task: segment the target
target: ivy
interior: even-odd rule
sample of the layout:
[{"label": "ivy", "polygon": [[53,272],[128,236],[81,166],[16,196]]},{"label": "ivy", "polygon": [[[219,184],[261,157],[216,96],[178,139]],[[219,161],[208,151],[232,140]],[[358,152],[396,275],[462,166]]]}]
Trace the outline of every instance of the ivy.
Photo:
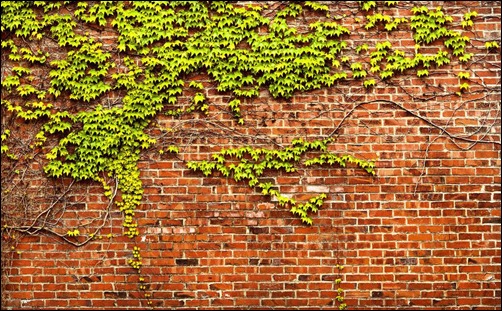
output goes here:
[{"label": "ivy", "polygon": [[368,80],[364,81],[363,85],[364,85],[365,88],[367,88],[375,85],[376,83],[377,82],[373,79]]},{"label": "ivy", "polygon": [[[184,85],[181,77],[189,73],[205,69],[216,82],[219,91],[230,91],[236,97],[227,105],[240,124],[244,122],[240,105],[241,98],[258,96],[260,87],[266,86],[274,97],[291,97],[294,92],[320,88],[348,78],[340,65],[350,60],[341,54],[348,44],[341,38],[351,31],[335,22],[319,21],[310,24],[311,33],[300,34],[286,22],[286,18],[298,16],[305,7],[292,2],[271,20],[261,15],[262,6],[235,7],[228,3],[213,2],[209,5],[199,2],[134,2],[129,6],[121,2],[77,3],[74,16],[85,23],[95,23],[101,26],[109,24],[119,32],[117,47],[119,51],[143,54],[141,67],[127,56],[123,60],[126,71],[111,73],[112,83],[109,82],[110,72],[117,65],[111,61],[111,54],[102,50],[102,44],[75,32],[76,22],[71,15],[56,13],[61,4],[40,2],[32,3],[2,3],[6,14],[1,27],[27,38],[29,29],[31,37],[39,40],[45,26],[50,28],[50,34],[61,47],[71,47],[65,58],[51,61],[50,86],[46,92],[28,84],[21,84],[19,77],[30,74],[30,68],[16,67],[12,71],[17,75],[7,76],[2,82],[2,87],[23,97],[36,95],[42,100],[47,92],[57,98],[67,91],[70,99],[91,102],[113,89],[126,89],[128,93],[123,100],[123,106],[105,110],[100,104],[93,110],[72,115],[50,112],[41,106],[34,109],[23,109],[6,102],[9,111],[17,111],[19,117],[29,121],[45,117],[47,122],[37,136],[40,145],[46,140],[46,134],[63,133],[67,136],[46,156],[51,162],[44,168],[50,176],[57,177],[67,175],[79,180],[96,179],[99,172],[107,171],[112,175],[117,173],[116,164],[123,155],[147,148],[154,142],[142,133],[149,119],[157,114],[165,104],[175,105]],[[468,38],[444,27],[452,18],[444,14],[440,8],[433,10],[423,7],[414,7],[410,25],[418,45],[445,38],[445,47],[451,48],[460,61],[468,61],[473,55],[463,51]],[[435,57],[418,54],[411,58],[398,49],[392,53],[390,41],[378,42],[370,54],[371,74],[378,73],[381,80],[393,77],[395,72],[424,66],[416,71],[419,77],[427,77],[432,61],[439,66],[450,63],[449,53],[440,50]],[[24,59],[30,62],[44,63],[49,55],[16,46],[12,40],[2,41],[2,48],[10,49],[12,60]],[[166,114],[176,116],[197,111],[208,114],[208,104],[203,92],[197,92],[188,108],[167,110]],[[383,21],[387,30],[391,31],[408,22],[406,18],[393,18],[384,14],[377,13],[367,16],[366,28],[370,28]],[[350,65],[353,78],[367,78],[368,72],[357,62]],[[327,12],[327,6],[307,1],[305,8]],[[361,2],[362,9],[366,11],[376,7],[376,1]],[[37,19],[33,7],[42,7],[46,14]],[[264,35],[258,34],[255,29],[266,25],[270,31]],[[362,81],[366,88],[376,85],[375,78]],[[358,53],[369,50],[368,43],[355,48]],[[203,84],[192,81],[189,87],[202,90]],[[464,16],[464,20],[471,20],[477,13],[471,12]],[[131,202],[140,202],[135,197],[131,194]],[[193,35],[188,34],[190,29],[196,29]],[[468,89],[464,82],[460,90]],[[161,46],[153,44],[165,40]],[[386,2],[390,7],[395,2]],[[489,47],[497,47],[490,42]]]},{"label": "ivy", "polygon": [[[228,92],[228,109],[239,125],[243,125],[245,111],[241,104],[247,99],[259,97],[261,90],[267,90],[275,98],[290,99],[295,93],[329,87],[353,80],[368,89],[409,71],[424,79],[436,69],[449,64],[455,59],[464,63],[472,60],[474,54],[466,51],[471,39],[459,31],[451,30],[454,18],[446,14],[441,7],[433,9],[423,6],[413,7],[409,18],[391,16],[385,12],[399,1],[385,1],[383,9],[378,1],[358,1],[359,7],[366,20],[362,27],[369,29],[383,27],[388,35],[397,30],[411,31],[415,45],[414,53],[393,47],[390,41],[367,42],[351,48],[346,41],[352,32],[335,18],[329,16],[330,8],[325,4],[312,1],[287,3],[271,15],[265,14],[266,4],[243,5],[220,1],[105,1],[93,2],[71,1],[2,1],[2,51],[13,64],[2,76],[2,109],[27,122],[37,122],[41,124],[32,147],[46,147],[50,136],[58,140],[46,154],[45,173],[52,178],[69,177],[75,180],[88,180],[100,183],[107,198],[113,199],[112,191],[102,177],[116,178],[121,198],[114,203],[123,213],[124,235],[133,238],[139,234],[134,214],[144,195],[138,167],[141,152],[157,142],[146,134],[147,127],[160,113],[175,118],[190,114],[209,115],[211,103],[203,83],[198,81],[185,82],[193,73],[206,72],[219,92]],[[188,162],[187,167],[208,176],[218,173],[238,181],[245,181],[262,194],[275,198],[280,206],[286,206],[305,223],[312,224],[311,214],[321,207],[328,195],[322,194],[300,203],[280,193],[277,186],[263,181],[263,173],[268,170],[292,173],[300,166],[327,165],[345,166],[353,164],[373,175],[375,162],[327,152],[330,140],[304,141],[296,138],[290,146],[279,150],[247,146],[225,149],[212,155],[211,161]],[[291,21],[302,16],[307,10],[327,17],[308,23],[308,29],[300,31]],[[105,45],[81,29],[87,28],[96,31],[106,30],[116,34],[116,41]],[[12,131],[2,128],[2,155],[16,161],[8,146]],[[464,30],[473,26],[478,12],[472,11],[464,14],[460,24]],[[460,92],[469,91],[469,74],[461,71],[458,75]],[[36,48],[43,39],[57,45],[59,49],[50,53]],[[184,105],[178,101],[187,87],[194,91],[189,103]],[[34,76],[38,69],[48,70],[47,81],[37,83]],[[139,249],[134,249],[131,267],[140,270]],[[362,57],[369,56],[369,67],[350,56],[353,50]],[[499,42],[485,42],[486,52],[498,52]],[[435,53],[421,54],[421,48],[440,45]],[[158,152],[178,153],[180,147],[173,145]],[[109,94],[121,97],[114,105],[106,104]],[[63,109],[63,104],[75,105],[76,109]],[[81,236],[71,229],[73,239]]]},{"label": "ivy", "polygon": [[314,1],[305,1],[304,5],[314,10],[314,11],[318,11],[329,12],[329,9],[327,5],[318,3]]},{"label": "ivy", "polygon": [[[302,164],[307,167],[315,165],[337,165],[345,168],[348,163],[354,163],[368,173],[374,175],[375,162],[356,158],[350,155],[339,156],[327,151],[331,139],[317,140],[309,142],[302,139],[295,139],[290,146],[281,150],[262,148],[253,148],[249,146],[238,148],[223,149],[218,153],[213,153],[211,161],[189,161],[186,166],[194,171],[200,171],[206,176],[218,173],[226,177],[230,177],[237,181],[247,181],[249,186],[259,188],[262,194],[275,198],[280,206],[289,206],[292,214],[299,216],[302,222],[312,225],[312,219],[308,213],[318,211],[327,195],[323,193],[310,199],[304,203],[297,203],[295,199],[287,197],[274,188],[271,182],[260,182],[260,178],[267,170],[278,171],[283,171],[287,173],[295,172],[299,163],[306,153],[313,151],[323,152],[320,156],[305,160]],[[237,165],[234,160],[238,160]]]},{"label": "ivy", "polygon": [[2,2],[2,16],[1,31],[3,32],[7,30],[14,32],[18,36],[25,38],[33,38],[40,39],[41,35],[39,32],[45,26],[43,22],[36,18],[37,16],[30,6],[29,2],[21,1],[9,2],[10,3]]},{"label": "ivy", "polygon": [[490,49],[494,49],[499,48],[499,44],[495,41],[485,42],[485,46],[488,50]]},{"label": "ivy", "polygon": [[469,79],[470,77],[470,73],[468,72],[459,72],[458,75],[459,78],[462,79]]},{"label": "ivy", "polygon": [[376,6],[376,1],[358,1],[358,2],[360,5],[361,9],[365,11],[369,11],[371,8],[375,8]]},{"label": "ivy", "polygon": [[57,98],[63,91],[68,90],[71,92],[70,99],[87,101],[88,102],[111,90],[111,86],[104,82],[103,79],[108,74],[108,70],[116,65],[106,61],[110,58],[110,54],[103,52],[100,48],[102,43],[93,43],[92,38],[87,41],[81,44],[78,50],[68,52],[67,59],[54,61],[50,64],[57,68],[50,72],[51,82],[51,87],[48,91]]}]

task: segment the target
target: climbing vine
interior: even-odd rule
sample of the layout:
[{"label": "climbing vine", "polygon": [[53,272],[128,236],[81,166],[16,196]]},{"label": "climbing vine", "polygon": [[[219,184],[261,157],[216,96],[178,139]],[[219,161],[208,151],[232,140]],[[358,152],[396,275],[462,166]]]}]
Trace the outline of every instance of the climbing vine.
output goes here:
[{"label": "climbing vine", "polygon": [[[459,22],[441,8],[413,7],[411,17],[394,17],[384,9],[398,5],[398,1],[360,1],[355,21],[369,31],[380,26],[391,35],[393,31],[406,30],[413,32],[414,45],[412,51],[395,47],[387,40],[349,47],[351,31],[340,16],[331,16],[327,4],[309,1],[280,3],[272,9],[261,3],[241,5],[219,1],[84,1],[2,1],[2,36],[2,70],[2,113],[24,121],[40,124],[29,147],[33,153],[44,153],[44,171],[49,177],[93,181],[101,185],[105,196],[123,213],[124,235],[133,238],[141,234],[134,216],[144,194],[138,164],[142,151],[154,147],[157,140],[146,132],[159,115],[178,119],[188,115],[208,116],[211,104],[203,83],[188,79],[195,73],[204,72],[214,81],[216,91],[230,95],[227,106],[238,127],[246,122],[244,102],[260,96],[260,91],[267,90],[273,98],[290,99],[295,93],[323,88],[355,81],[369,90],[399,75],[412,73],[425,79],[432,71],[457,61],[461,64],[471,61],[475,53],[468,51],[470,38],[461,31],[473,26],[477,16],[475,11],[466,12]],[[186,162],[187,168],[205,175],[217,174],[247,183],[264,195],[277,199],[279,207],[287,207],[307,225],[315,222],[310,215],[322,207],[327,194],[323,193],[301,202],[286,196],[272,183],[261,178],[266,170],[294,172],[298,166],[324,165],[345,167],[352,164],[371,175],[375,174],[375,160],[360,159],[352,155],[340,155],[328,150],[328,144],[336,141],[331,137],[309,140],[297,138],[289,146],[277,149],[256,147],[248,145],[235,148],[223,148],[210,159]],[[13,131],[2,116],[2,159],[20,161],[12,148]],[[61,234],[67,239],[94,238],[98,232],[83,232],[73,227]],[[304,30],[292,22],[307,12],[321,16]],[[458,72],[459,83],[457,97],[469,90],[470,72]],[[133,257],[127,263],[139,272],[142,264],[139,247],[133,246]],[[486,53],[498,53],[498,41],[486,41]],[[439,43],[443,46],[434,53],[421,54],[420,50]],[[194,92],[188,106],[180,101],[187,88]],[[11,228],[30,233],[37,231],[34,225]],[[178,154],[179,147],[171,144],[166,151]],[[97,34],[114,38],[113,42],[101,40]],[[460,22],[462,29],[451,27]],[[52,49],[40,49],[45,44]],[[361,61],[367,56],[370,62]]]},{"label": "climbing vine", "polygon": [[[300,161],[302,155],[309,151],[318,149],[322,152],[320,156],[309,159],[304,162],[305,166],[329,164],[344,167],[349,163],[354,163],[371,174],[375,174],[374,168],[375,162],[358,159],[350,155],[337,156],[327,150],[327,144],[333,140],[329,138],[322,141],[305,142],[301,139],[293,140],[292,147],[288,147],[282,150],[259,148],[254,149],[249,146],[236,149],[223,149],[218,153],[212,155],[213,161],[191,161],[187,163],[187,167],[195,171],[200,170],[206,177],[215,171],[219,172],[226,177],[232,176],[235,181],[247,180],[250,187],[256,186],[260,189],[262,194],[271,196],[277,198],[280,206],[290,206],[291,213],[300,216],[302,221],[307,224],[312,225],[312,218],[308,216],[308,212],[315,212],[321,207],[327,194],[321,194],[312,198],[303,204],[297,203],[295,199],[284,196],[277,190],[272,188],[273,184],[270,182],[259,182],[259,177],[268,169],[279,170],[283,170],[288,173],[296,170],[294,164]],[[231,163],[233,157],[239,160],[238,164]]]}]

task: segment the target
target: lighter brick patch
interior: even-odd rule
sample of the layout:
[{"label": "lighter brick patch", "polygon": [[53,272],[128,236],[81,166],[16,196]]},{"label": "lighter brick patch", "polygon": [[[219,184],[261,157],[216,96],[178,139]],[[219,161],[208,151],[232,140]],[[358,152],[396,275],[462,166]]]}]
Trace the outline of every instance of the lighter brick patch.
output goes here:
[{"label": "lighter brick patch", "polygon": [[306,186],[307,193],[308,192],[321,193],[325,193],[329,192],[329,187],[327,186],[309,185],[311,186]]}]

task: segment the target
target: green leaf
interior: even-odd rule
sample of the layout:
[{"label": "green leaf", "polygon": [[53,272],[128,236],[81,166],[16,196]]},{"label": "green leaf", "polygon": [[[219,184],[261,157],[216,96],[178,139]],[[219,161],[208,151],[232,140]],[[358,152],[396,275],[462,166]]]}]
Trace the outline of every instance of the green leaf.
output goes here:
[{"label": "green leaf", "polygon": [[459,87],[461,91],[468,91],[470,87],[471,86],[467,83],[461,83]]},{"label": "green leaf", "polygon": [[470,73],[468,72],[459,72],[458,75],[459,78],[462,79],[469,79],[470,77]]},{"label": "green leaf", "polygon": [[376,83],[374,79],[372,79],[364,81],[364,87],[368,88],[369,87],[374,86]]}]

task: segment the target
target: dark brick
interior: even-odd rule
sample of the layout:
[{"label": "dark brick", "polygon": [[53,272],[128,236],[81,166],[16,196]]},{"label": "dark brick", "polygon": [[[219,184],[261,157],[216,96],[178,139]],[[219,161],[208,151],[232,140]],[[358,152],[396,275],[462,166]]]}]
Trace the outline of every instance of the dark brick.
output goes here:
[{"label": "dark brick", "polygon": [[195,266],[199,265],[199,263],[198,259],[176,259],[176,264],[180,266]]},{"label": "dark brick", "polygon": [[399,260],[399,264],[404,265],[417,265],[417,258],[412,258],[406,257],[408,258],[400,258]]},{"label": "dark brick", "polygon": [[128,294],[127,292],[112,292],[106,291],[104,292],[105,298],[110,298],[114,299],[119,298],[127,298]]},{"label": "dark brick", "polygon": [[269,232],[269,228],[265,227],[250,227],[249,229],[251,233],[256,234],[268,234]]}]

